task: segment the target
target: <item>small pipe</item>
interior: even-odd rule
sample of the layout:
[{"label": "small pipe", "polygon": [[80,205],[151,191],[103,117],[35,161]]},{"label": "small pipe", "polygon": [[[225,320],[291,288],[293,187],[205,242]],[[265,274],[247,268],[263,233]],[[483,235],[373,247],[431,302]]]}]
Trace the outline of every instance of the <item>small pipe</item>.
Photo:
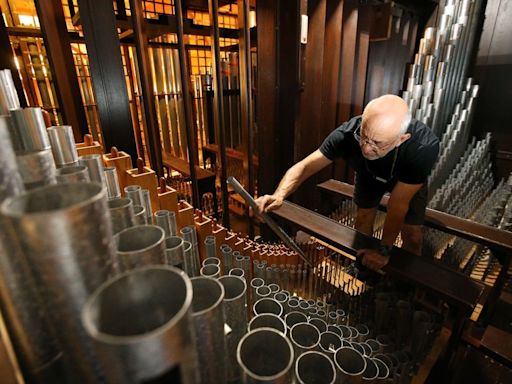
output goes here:
[{"label": "small pipe", "polygon": [[180,230],[181,236],[182,234],[183,239],[191,243],[192,245],[191,253],[194,267],[195,275],[199,273],[200,265],[200,261],[198,245],[197,234],[195,226],[191,225],[185,227]]},{"label": "small pipe", "polygon": [[132,227],[134,224],[134,218],[133,205],[131,200],[127,198],[116,198],[108,201],[108,207],[110,215],[110,219],[112,224],[112,232],[114,235],[129,227]]},{"label": "small pipe", "polygon": [[203,266],[200,270],[200,275],[203,276],[213,278],[218,278],[220,275],[220,268],[218,265],[210,264],[209,265]]},{"label": "small pipe", "polygon": [[289,298],[288,302],[288,306],[289,312],[298,311],[299,309],[299,300],[294,296],[293,296]]},{"label": "small pipe", "polygon": [[332,360],[328,358],[325,354],[315,351],[309,351],[303,353],[297,357],[295,365],[295,375],[298,382],[300,384],[321,383],[332,384],[336,382],[336,370]]},{"label": "small pipe", "polygon": [[124,188],[125,195],[132,200],[134,205],[136,205],[143,206],[142,199],[142,188],[138,185],[129,185]]},{"label": "small pipe", "polygon": [[169,237],[165,238],[165,260],[167,264],[175,267],[185,271],[187,270],[186,261],[183,250],[183,239],[174,235]]},{"label": "small pipe", "polygon": [[101,155],[97,154],[92,154],[88,155],[84,155],[79,158],[79,165],[87,166],[91,182],[95,182],[101,184],[103,188],[106,183],[103,168],[103,164]]},{"label": "small pipe", "polygon": [[257,296],[256,292],[257,288],[258,288],[264,285],[264,280],[260,278],[253,278],[250,282],[250,300],[249,298],[250,303],[255,303],[257,300]]},{"label": "small pipe", "polygon": [[112,199],[113,198],[117,198],[121,196],[121,193],[118,180],[117,171],[116,167],[105,167],[104,170],[105,181],[107,190],[107,194],[108,198]]},{"label": "small pipe", "polygon": [[241,268],[233,268],[229,271],[229,275],[236,276],[240,277],[245,279],[245,271]]},{"label": "small pipe", "polygon": [[85,166],[76,165],[78,166],[67,166],[56,170],[56,181],[59,183],[84,182],[89,182],[90,180],[88,170],[89,169]]},{"label": "small pipe", "polygon": [[216,238],[211,235],[207,235],[204,241],[206,252],[206,257],[209,258],[216,258]]},{"label": "small pipe", "polygon": [[360,342],[364,342],[369,336],[369,328],[364,324],[358,324],[354,327],[357,329],[358,333],[357,341]]},{"label": "small pipe", "polygon": [[127,228],[115,235],[116,251],[120,268],[123,271],[131,270],[142,266],[164,264],[165,260],[165,242],[164,244],[165,235],[164,231],[159,227],[151,225],[141,225]]},{"label": "small pipe", "polygon": [[202,263],[202,266],[209,265],[211,264],[219,266],[220,269],[220,259],[219,259],[216,257],[208,257],[204,259]]},{"label": "small pipe", "polygon": [[225,245],[225,247],[221,246],[221,250],[223,258],[224,264],[224,274],[228,274],[230,269],[233,267],[232,262],[232,249],[229,245]]},{"label": "small pipe", "polygon": [[153,214],[152,211],[151,198],[150,193],[148,189],[143,189],[141,190],[142,196],[142,205],[144,205],[147,224],[152,224],[152,218]]},{"label": "small pipe", "polygon": [[176,216],[175,212],[170,211],[166,210],[159,210],[154,213],[155,224],[163,229],[165,233],[166,237],[176,236],[177,231],[176,220]]},{"label": "small pipe", "polygon": [[294,353],[290,341],[280,332],[270,328],[260,328],[246,334],[241,340],[237,350],[237,360],[242,372],[243,383],[289,383],[292,379],[292,366],[294,358]]},{"label": "small pipe", "polygon": [[140,226],[141,225],[146,225],[146,220],[145,209],[143,206],[139,205],[133,205],[134,225]]},{"label": "small pipe", "polygon": [[55,163],[58,167],[78,165],[78,155],[74,138],[72,127],[68,125],[64,125],[62,126],[53,126],[47,129],[50,142]]},{"label": "small pipe", "polygon": [[189,277],[195,276],[198,274],[197,271],[192,254],[192,247],[191,243],[185,240],[183,242],[183,248],[185,263],[186,273],[187,273]]},{"label": "small pipe", "polygon": [[262,298],[264,298],[270,296],[271,292],[269,287],[264,285],[256,288],[256,296],[257,300],[256,301]]}]

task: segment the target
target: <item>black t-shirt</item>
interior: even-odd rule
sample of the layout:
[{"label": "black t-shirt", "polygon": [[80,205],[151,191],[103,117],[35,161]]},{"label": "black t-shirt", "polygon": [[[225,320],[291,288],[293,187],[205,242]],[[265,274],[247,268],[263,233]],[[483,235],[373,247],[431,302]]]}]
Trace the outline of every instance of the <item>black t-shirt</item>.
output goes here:
[{"label": "black t-shirt", "polygon": [[360,176],[369,176],[380,180],[384,180],[393,185],[398,181],[409,184],[421,184],[426,182],[430,172],[437,159],[439,150],[439,140],[427,125],[412,118],[407,131],[412,136],[397,148],[391,151],[382,158],[374,160],[368,160],[363,157],[360,146],[353,133],[361,123],[361,116],[356,116],[332,131],[319,148],[322,154],[331,160],[342,157]]}]

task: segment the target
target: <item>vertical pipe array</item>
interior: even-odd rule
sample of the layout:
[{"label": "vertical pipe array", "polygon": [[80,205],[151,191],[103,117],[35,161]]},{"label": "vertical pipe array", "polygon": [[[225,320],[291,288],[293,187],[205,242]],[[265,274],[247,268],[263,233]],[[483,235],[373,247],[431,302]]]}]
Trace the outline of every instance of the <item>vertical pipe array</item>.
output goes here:
[{"label": "vertical pipe array", "polygon": [[107,212],[107,203],[105,191],[100,185],[89,183],[74,183],[72,184],[59,184],[37,189],[5,201],[1,208],[8,232],[8,236],[15,240],[16,244],[29,262],[49,314],[52,326],[64,351],[72,366],[73,371],[84,381],[97,381],[103,378],[89,340],[86,336],[80,321],[80,311],[89,295],[114,273],[115,263],[115,250],[112,234],[112,228]]}]

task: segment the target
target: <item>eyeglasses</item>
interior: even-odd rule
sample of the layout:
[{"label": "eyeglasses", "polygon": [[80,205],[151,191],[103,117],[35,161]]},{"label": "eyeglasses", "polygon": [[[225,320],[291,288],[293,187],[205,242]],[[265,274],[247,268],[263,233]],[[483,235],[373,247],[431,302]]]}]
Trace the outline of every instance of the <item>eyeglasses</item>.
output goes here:
[{"label": "eyeglasses", "polygon": [[384,149],[390,145],[390,143],[384,143],[376,142],[372,140],[365,138],[363,138],[360,134],[361,130],[361,126],[359,126],[354,130],[353,135],[357,142],[362,146],[366,144],[367,144],[374,149],[380,150]]}]

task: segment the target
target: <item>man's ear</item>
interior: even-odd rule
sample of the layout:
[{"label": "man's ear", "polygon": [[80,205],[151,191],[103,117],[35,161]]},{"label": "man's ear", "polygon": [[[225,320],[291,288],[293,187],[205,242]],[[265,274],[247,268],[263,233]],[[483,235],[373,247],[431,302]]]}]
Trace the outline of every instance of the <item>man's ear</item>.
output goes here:
[{"label": "man's ear", "polygon": [[408,140],[411,136],[411,134],[409,133],[408,133],[401,135],[401,136],[399,140],[399,142],[397,146],[397,147],[403,143],[404,142]]}]

